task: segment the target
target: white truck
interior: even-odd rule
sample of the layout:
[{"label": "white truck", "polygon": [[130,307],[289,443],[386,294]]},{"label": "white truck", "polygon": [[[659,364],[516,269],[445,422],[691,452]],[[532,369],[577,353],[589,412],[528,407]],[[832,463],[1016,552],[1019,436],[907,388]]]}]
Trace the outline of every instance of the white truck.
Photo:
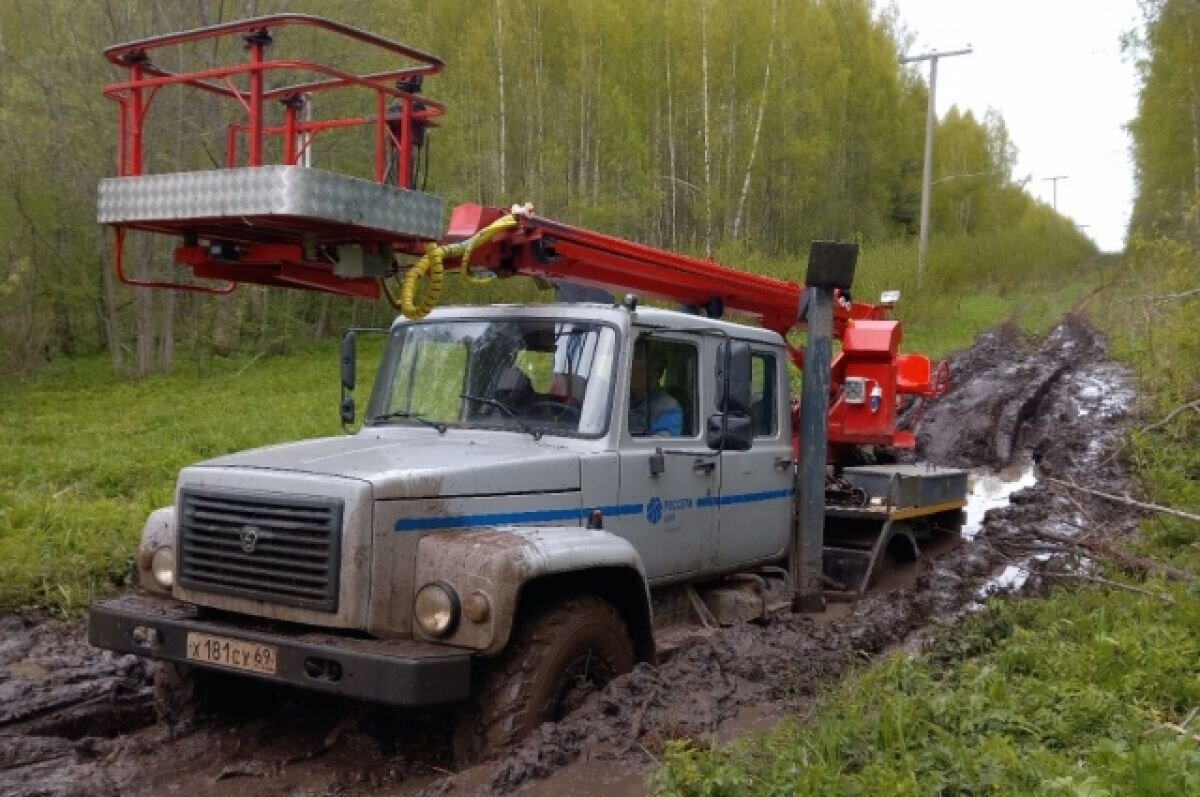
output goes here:
[{"label": "white truck", "polygon": [[[221,457],[186,468],[179,475],[176,504],[151,514],[135,559],[144,594],[100,602],[91,610],[91,640],[103,647],[402,706],[475,700],[460,728],[460,753],[494,747],[570,709],[580,695],[655,655],[655,631],[694,620],[732,622],[789,605],[792,589],[786,569],[794,517],[794,458],[786,347],[778,333],[660,309],[574,304],[441,308],[419,322],[401,319],[392,327],[361,429],[352,435],[288,443]],[[867,500],[831,511],[875,515],[865,535],[880,551],[939,529],[956,531],[961,497],[951,493],[901,506]],[[652,435],[637,411],[639,379],[653,394],[669,396],[681,411],[679,429]],[[911,476],[947,489],[962,480],[957,470]],[[883,513],[904,514],[908,524],[881,535]],[[869,484],[888,469],[865,468]]]},{"label": "white truck", "polygon": [[[441,71],[440,59],[326,19],[284,14],[116,45],[105,53],[130,79],[105,88],[121,112],[118,175],[100,184],[99,220],[115,229],[115,274],[136,287],[224,292],[242,281],[373,299],[385,292],[403,312],[391,328],[362,424],[354,433],[234,453],[183,469],[172,505],[149,515],[134,560],[141,593],[97,602],[90,610],[92,644],[162,661],[157,683],[169,719],[174,700],[217,671],[402,706],[458,705],[457,752],[468,760],[568,711],[586,694],[641,661],[653,661],[664,634],[694,622],[710,626],[861,595],[887,557],[912,558],[935,532],[958,533],[967,474],[928,466],[852,464],[861,447],[912,448],[913,435],[897,426],[897,406],[904,396],[934,397],[945,389],[946,373],[921,356],[899,354],[900,325],[888,317],[893,296],[879,307],[850,300],[856,247],[815,243],[804,283],[773,279],[565,225],[524,209],[458,206],[443,234],[443,201],[416,189],[418,156],[440,105],[420,94],[421,78]],[[248,121],[230,125],[225,168],[207,172],[143,174],[145,114],[159,87],[179,84],[230,99]],[[447,269],[457,264],[464,279],[526,275],[568,284],[624,290],[685,305],[687,313],[641,306],[632,294],[621,302],[434,308]],[[276,28],[307,24],[417,64],[364,75],[264,55]],[[313,137],[356,126],[375,128],[374,181],[314,169],[309,161]],[[178,235],[175,261],[203,282],[145,281],[125,273],[121,256],[126,234]],[[249,62],[175,73],[153,60],[158,49],[241,36]],[[375,96],[375,115],[312,119],[312,95],[349,89]],[[342,423],[355,419],[356,355],[352,332],[341,349]],[[272,86],[266,76],[308,66],[321,80]],[[264,164],[269,136],[282,136],[282,164]],[[803,369],[803,392],[794,401],[789,366]],[[266,106],[275,100],[283,122],[271,124]],[[746,324],[722,320],[727,310],[744,313]],[[784,337],[804,326],[803,347]]]}]

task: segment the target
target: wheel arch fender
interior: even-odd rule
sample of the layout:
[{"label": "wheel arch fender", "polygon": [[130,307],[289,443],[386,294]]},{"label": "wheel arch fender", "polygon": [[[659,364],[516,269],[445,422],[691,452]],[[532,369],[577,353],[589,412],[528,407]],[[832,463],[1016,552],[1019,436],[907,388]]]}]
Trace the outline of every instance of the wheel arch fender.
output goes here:
[{"label": "wheel arch fender", "polygon": [[541,526],[537,527],[495,527],[481,530],[442,532],[424,536],[418,545],[413,594],[428,582],[443,581],[453,586],[465,601],[478,592],[485,594],[490,609],[487,620],[479,622],[464,616],[451,634],[437,640],[423,634],[414,617],[413,632],[417,638],[471,648],[485,655],[495,655],[506,647],[519,611],[532,603],[570,594],[594,594],[612,604],[624,618],[640,660],[654,660],[649,590],[640,556],[627,540],[604,530],[570,526]]},{"label": "wheel arch fender", "polygon": [[649,593],[643,573],[630,566],[610,565],[575,571],[556,572],[543,575],[524,584],[518,597],[517,616],[527,608],[574,595],[585,594],[595,595],[613,605],[624,620],[634,646],[636,659],[653,663],[656,658]]}]

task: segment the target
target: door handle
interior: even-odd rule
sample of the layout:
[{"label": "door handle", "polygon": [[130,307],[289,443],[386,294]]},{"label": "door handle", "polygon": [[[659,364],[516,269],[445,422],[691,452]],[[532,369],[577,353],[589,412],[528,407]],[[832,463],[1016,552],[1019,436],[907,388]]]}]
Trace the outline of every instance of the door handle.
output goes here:
[{"label": "door handle", "polygon": [[776,457],[774,461],[774,468],[778,470],[783,470],[789,468],[793,465],[793,460],[789,457]]},{"label": "door handle", "polygon": [[694,461],[693,466],[694,472],[700,473],[711,474],[715,469],[716,464],[715,461],[699,459]]}]

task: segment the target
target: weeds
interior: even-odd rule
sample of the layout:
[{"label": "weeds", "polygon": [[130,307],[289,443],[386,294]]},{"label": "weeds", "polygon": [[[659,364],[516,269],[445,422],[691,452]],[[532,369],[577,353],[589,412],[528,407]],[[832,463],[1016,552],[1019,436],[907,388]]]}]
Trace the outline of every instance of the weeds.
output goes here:
[{"label": "weeds", "polygon": [[996,601],[956,631],[940,656],[912,660],[897,655],[855,675],[823,700],[811,725],[786,724],[774,732],[715,750],[701,750],[684,742],[671,744],[655,781],[661,795],[963,795],[968,794],[1175,795],[1200,793],[1200,747],[1165,724],[1180,721],[1200,700],[1196,663],[1200,655],[1200,604],[1177,585],[1175,604],[1167,606],[1132,595],[1099,590],[1057,591],[1043,601]]},{"label": "weeds", "polygon": [[[4,443],[0,450],[0,612],[39,606],[70,613],[85,607],[93,597],[124,585],[143,521],[150,510],[172,502],[175,479],[180,467],[221,454],[289,439],[338,433],[337,348],[332,342],[286,358],[242,358],[181,365],[177,374],[128,383],[113,377],[103,359],[57,363],[35,380],[15,386],[0,409]],[[362,362],[374,359],[368,350]]]}]

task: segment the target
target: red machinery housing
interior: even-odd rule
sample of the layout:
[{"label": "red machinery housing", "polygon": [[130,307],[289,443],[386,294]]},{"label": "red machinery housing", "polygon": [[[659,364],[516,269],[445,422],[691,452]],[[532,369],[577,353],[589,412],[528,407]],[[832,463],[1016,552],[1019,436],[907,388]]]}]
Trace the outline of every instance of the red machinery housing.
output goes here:
[{"label": "red machinery housing", "polygon": [[[419,255],[432,243],[465,241],[508,213],[474,204],[456,207],[444,235],[442,201],[416,189],[417,152],[444,106],[419,94],[423,78],[442,71],[442,60],[397,42],[313,16],[282,14],[145,39],[108,48],[106,58],[129,75],[103,90],[119,107],[117,177],[101,182],[98,218],[115,229],[114,271],[127,284],[221,293],[242,282],[321,291],[362,298],[379,298],[381,283],[405,270],[396,255]],[[728,310],[756,317],[766,327],[786,336],[800,326],[805,287],[800,283],[763,276],[564,224],[529,213],[515,213],[516,223],[482,242],[469,253],[470,267],[488,269],[502,277],[525,275],[633,292],[683,304],[717,318]],[[932,397],[944,392],[948,380],[944,362],[935,372],[927,357],[900,354],[901,325],[888,317],[889,308],[840,298],[835,307],[834,335],[842,345],[832,364],[829,434],[831,456],[837,462],[846,448],[864,444],[912,448],[913,435],[896,428],[896,404],[901,395]],[[144,175],[145,116],[158,90],[171,85],[188,87],[229,101],[241,116],[227,126],[224,170],[163,175]],[[310,28],[357,43],[398,62],[392,69],[362,75],[311,60],[266,58],[273,30],[287,26]],[[224,286],[130,278],[124,271],[121,250],[129,229],[181,238],[174,260],[200,278],[225,280]],[[371,181],[307,167],[313,138],[331,130],[372,127],[374,138]],[[248,53],[244,62],[174,73],[152,60],[159,49],[238,36]],[[374,112],[312,121],[305,113],[314,94],[353,91],[370,98]],[[309,74],[309,80],[268,86],[268,75]],[[802,366],[804,348],[791,346],[793,363]],[[265,163],[272,150],[279,154],[279,163]]]}]

